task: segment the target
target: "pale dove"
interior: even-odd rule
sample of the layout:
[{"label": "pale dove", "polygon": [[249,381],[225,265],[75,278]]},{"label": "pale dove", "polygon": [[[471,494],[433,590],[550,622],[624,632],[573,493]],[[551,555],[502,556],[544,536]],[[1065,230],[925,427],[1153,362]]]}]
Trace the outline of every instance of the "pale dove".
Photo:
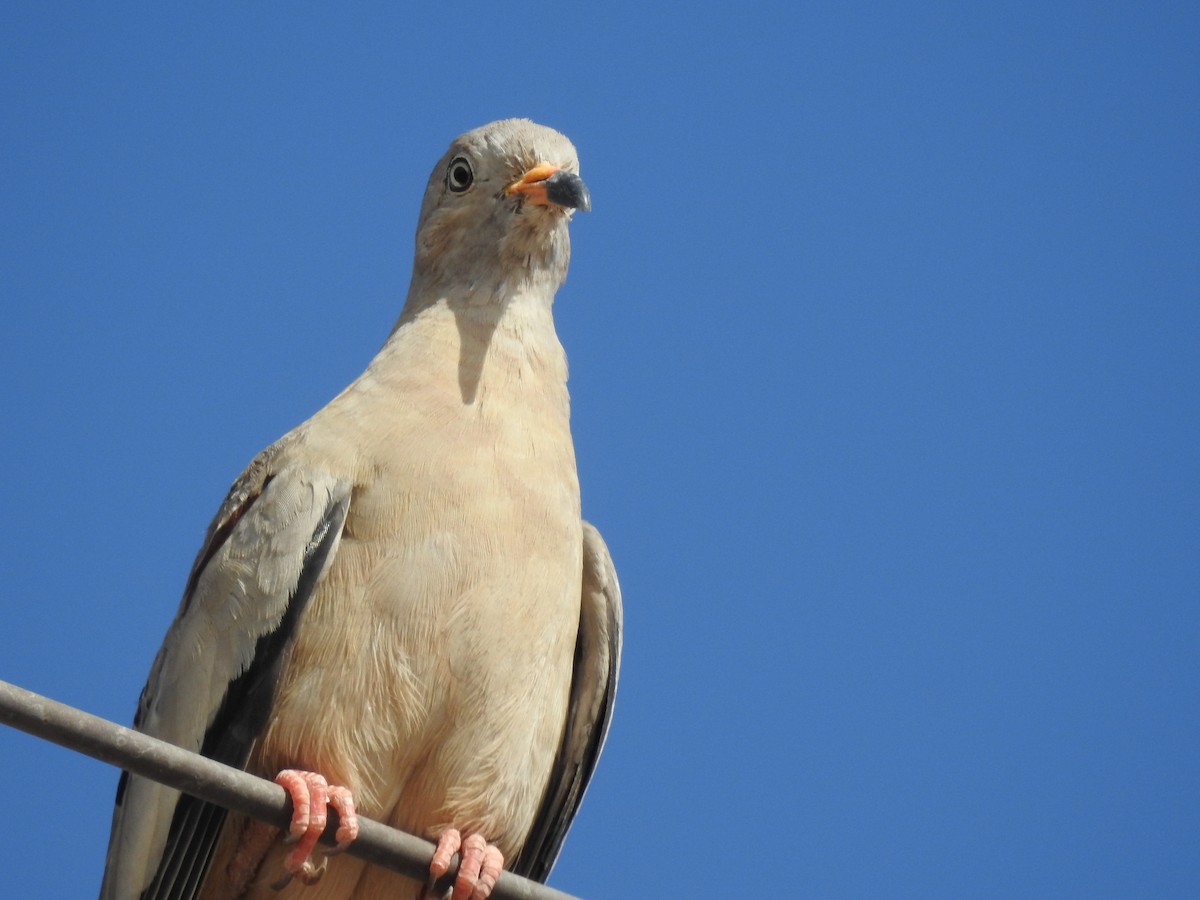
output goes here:
[{"label": "pale dove", "polygon": [[[353,837],[357,812],[440,842],[430,877],[443,873],[461,838],[464,857],[454,897],[485,897],[505,860],[511,870],[544,881],[559,852],[605,739],[616,688],[621,629],[620,591],[609,554],[597,531],[583,521],[569,418],[566,359],[553,327],[551,303],[567,272],[571,210],[590,207],[573,146],[562,134],[525,120],[505,120],[468,132],[454,141],[431,175],[420,214],[410,292],[397,325],[365,372],[318,413],[260,454],[236,481],[210,528],[139,703],[135,724],[140,730],[269,778],[276,776],[294,797],[296,845],[284,846],[277,832],[138,777],[121,777],[101,897],[107,900],[206,898],[411,898],[428,889],[344,855],[315,866],[309,858],[329,803],[341,812],[340,841]],[[297,874],[279,894],[270,884]]]}]

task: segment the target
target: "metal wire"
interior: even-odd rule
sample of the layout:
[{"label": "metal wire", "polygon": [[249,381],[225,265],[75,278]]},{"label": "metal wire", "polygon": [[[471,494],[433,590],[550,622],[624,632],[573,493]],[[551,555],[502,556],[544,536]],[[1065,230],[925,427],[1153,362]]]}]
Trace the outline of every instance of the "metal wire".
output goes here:
[{"label": "metal wire", "polygon": [[[268,824],[286,828],[291,818],[291,803],[284,789],[275,784],[0,680],[0,722],[33,735],[103,761]],[[360,816],[360,833],[346,853],[422,882],[427,879],[434,848],[430,842]],[[502,873],[490,895],[495,900],[579,900],[572,896],[508,872]],[[330,810],[331,822],[321,842],[335,845],[336,815]],[[457,856],[444,883],[449,886],[458,864]]]}]

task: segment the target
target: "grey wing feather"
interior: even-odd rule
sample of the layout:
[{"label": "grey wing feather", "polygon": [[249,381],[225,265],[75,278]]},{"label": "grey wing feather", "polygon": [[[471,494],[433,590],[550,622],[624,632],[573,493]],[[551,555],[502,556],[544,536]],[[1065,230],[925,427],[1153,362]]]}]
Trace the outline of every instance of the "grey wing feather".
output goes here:
[{"label": "grey wing feather", "polygon": [[552,869],[597,764],[610,724],[616,695],[621,649],[623,620],[621,592],[609,551],[598,531],[590,523],[583,522],[583,568],[581,613],[566,727],[537,817],[522,849],[511,869],[517,873],[543,883]]},{"label": "grey wing feather", "polygon": [[[262,453],[235,483],[211,526],[189,577],[179,611],[154,662],[134,719],[136,729],[235,766],[243,766],[251,745],[267,721],[281,661],[303,611],[338,544],[349,503],[350,485],[332,475],[287,464],[287,438]],[[123,773],[118,789],[101,900],[181,900],[197,895],[224,819],[224,812],[152,781]]]}]

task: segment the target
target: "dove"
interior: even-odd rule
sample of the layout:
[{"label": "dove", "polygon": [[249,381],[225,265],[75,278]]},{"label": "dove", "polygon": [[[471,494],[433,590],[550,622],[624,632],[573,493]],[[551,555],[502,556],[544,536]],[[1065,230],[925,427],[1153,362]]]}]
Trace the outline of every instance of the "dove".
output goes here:
[{"label": "dove", "polygon": [[[605,742],[615,700],[622,635],[621,593],[611,556],[598,531],[583,519],[570,419],[566,358],[553,324],[552,303],[567,274],[572,214],[591,209],[575,149],[566,136],[527,120],[509,118],[458,136],[432,170],[419,215],[410,288],[399,319],[366,370],[322,409],[259,454],[232,486],[204,539],[137,706],[135,729],[280,783],[293,799],[293,818],[287,833],[124,772],[117,793],[101,900],[430,898],[456,851],[463,858],[452,888],[454,900],[485,899],[503,868],[543,882],[554,864]],[[339,814],[339,847],[353,841],[359,814],[427,838],[438,845],[424,886],[349,856],[313,853],[331,807]]]}]

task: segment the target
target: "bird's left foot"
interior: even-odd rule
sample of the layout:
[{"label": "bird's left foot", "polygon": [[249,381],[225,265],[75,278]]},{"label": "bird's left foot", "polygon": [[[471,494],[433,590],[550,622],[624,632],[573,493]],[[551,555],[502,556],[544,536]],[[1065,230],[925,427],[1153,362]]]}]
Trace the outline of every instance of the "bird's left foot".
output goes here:
[{"label": "bird's left foot", "polygon": [[471,833],[464,840],[457,829],[448,829],[440,835],[430,868],[430,886],[448,873],[453,854],[461,852],[461,861],[455,878],[451,900],[487,900],[502,870],[504,862],[503,855],[497,847],[488,843],[480,834]]},{"label": "bird's left foot", "polygon": [[316,883],[324,872],[325,860],[319,866],[312,864],[311,855],[327,825],[328,807],[332,806],[338,812],[339,824],[336,834],[337,844],[329,853],[337,853],[345,849],[358,836],[358,825],[352,793],[347,788],[328,784],[324,777],[316,773],[297,770],[282,770],[274,780],[286,790],[291,798],[293,807],[292,820],[284,843],[295,843],[294,847],[284,860],[285,876],[273,887],[282,888],[295,876],[306,884]]}]

